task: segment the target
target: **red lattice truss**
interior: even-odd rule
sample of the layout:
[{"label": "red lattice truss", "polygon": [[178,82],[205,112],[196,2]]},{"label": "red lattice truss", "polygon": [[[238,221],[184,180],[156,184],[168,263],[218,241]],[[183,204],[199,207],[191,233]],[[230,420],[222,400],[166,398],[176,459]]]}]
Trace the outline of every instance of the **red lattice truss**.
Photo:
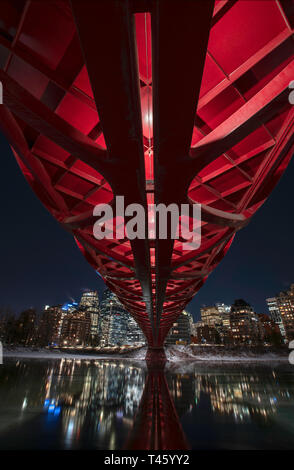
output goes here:
[{"label": "red lattice truss", "polygon": [[[291,157],[294,110],[289,101],[289,83],[294,79],[293,46],[293,1],[249,1],[167,0],[128,0],[18,1],[1,1],[0,18],[0,79],[3,85],[5,106],[1,106],[1,127],[12,146],[17,160],[28,182],[46,207],[65,229],[72,233],[84,255],[139,323],[151,346],[161,346],[171,325],[227,252],[236,231],[245,225],[266,199],[284,171]],[[202,239],[200,249],[185,251],[181,240],[148,239],[144,240],[96,240],[93,236],[93,207],[99,203],[110,203],[115,195],[124,195],[126,204],[135,202],[143,205],[196,202],[202,203]]]}]

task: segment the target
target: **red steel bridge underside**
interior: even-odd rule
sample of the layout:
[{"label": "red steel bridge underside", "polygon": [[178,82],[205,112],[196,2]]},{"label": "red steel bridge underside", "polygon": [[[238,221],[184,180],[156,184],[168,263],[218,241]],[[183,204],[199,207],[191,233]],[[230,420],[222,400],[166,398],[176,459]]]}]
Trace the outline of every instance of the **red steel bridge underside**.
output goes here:
[{"label": "red steel bridge underside", "polygon": [[[16,158],[27,180],[44,205],[66,230],[72,233],[85,257],[134,317],[146,335],[150,348],[160,349],[172,324],[227,252],[237,230],[246,225],[274,188],[290,160],[293,147],[294,108],[289,101],[289,83],[294,79],[293,2],[289,0],[194,1],[182,0],[126,0],[18,1],[1,1],[0,20],[0,79],[3,85],[4,106],[0,106],[1,129],[11,144]],[[148,210],[152,204],[189,203],[202,203],[202,238],[200,248],[184,249],[185,240],[163,240],[150,235],[153,223]],[[140,203],[146,210],[146,239],[95,239],[93,235],[93,209],[96,204],[112,202],[117,195],[125,196],[125,204]]]}]

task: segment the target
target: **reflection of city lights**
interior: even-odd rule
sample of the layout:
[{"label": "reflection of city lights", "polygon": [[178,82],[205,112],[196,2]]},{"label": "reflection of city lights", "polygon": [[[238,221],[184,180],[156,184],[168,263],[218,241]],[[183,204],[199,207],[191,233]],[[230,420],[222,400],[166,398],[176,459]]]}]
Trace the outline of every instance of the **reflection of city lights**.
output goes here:
[{"label": "reflection of city lights", "polygon": [[72,420],[70,420],[68,424],[66,437],[68,438],[66,439],[70,439],[72,436],[74,428],[74,421]]},{"label": "reflection of city lights", "polygon": [[[38,398],[44,406],[44,411],[47,415],[48,431],[52,422],[60,422],[65,447],[75,448],[81,436],[88,432],[96,442],[102,442],[109,448],[115,449],[118,444],[118,434],[123,429],[127,434],[131,431],[140,403],[145,382],[145,370],[133,363],[126,361],[106,360],[85,361],[78,359],[74,361],[65,359],[45,365],[45,383]],[[267,375],[251,370],[247,372],[228,369],[225,373],[212,371],[204,372],[195,366],[195,371],[187,373],[169,371],[167,379],[177,412],[180,418],[186,414],[192,414],[196,407],[206,406],[202,397],[209,398],[209,408],[215,416],[221,416],[228,422],[241,426],[257,420],[267,422],[278,412],[279,406],[293,400],[293,391],[286,382],[282,382],[278,370],[273,377],[271,372]],[[27,409],[36,404],[36,398],[30,395],[30,390],[27,386],[20,402],[21,409]],[[21,361],[19,367],[23,373],[29,374]]]},{"label": "reflection of city lights", "polygon": [[[241,424],[250,421],[253,416],[261,416],[266,420],[271,416],[277,412],[277,407],[279,400],[276,396],[272,396],[273,388],[276,382],[271,382],[265,386],[262,378],[258,374],[254,375],[249,375],[241,374],[240,376],[232,375],[227,375],[225,380],[221,380],[212,374],[198,375],[196,373],[195,377],[197,386],[195,392],[196,396],[194,404],[198,404],[201,391],[210,395],[210,400],[212,409],[215,413],[232,416],[236,422]],[[289,393],[288,390],[285,392],[279,388],[279,398],[282,399],[285,394]]]},{"label": "reflection of city lights", "polygon": [[[44,405],[51,416],[60,416],[62,408],[62,424],[67,445],[71,445],[71,441],[78,439],[90,409],[92,410],[96,408],[97,412],[93,414],[93,429],[100,437],[109,435],[110,432],[114,432],[109,445],[115,449],[116,444],[115,425],[115,419],[122,420],[123,424],[129,427],[132,425],[134,415],[139,406],[144,384],[144,373],[141,369],[130,364],[126,366],[123,361],[97,361],[93,362],[76,360],[71,362],[64,361],[58,365],[58,374],[50,373],[50,385],[51,395],[57,383],[59,392],[52,397],[46,399]],[[72,382],[77,385],[80,374],[79,369],[86,366],[86,374],[82,379],[80,392],[71,395]],[[62,407],[58,404],[62,399]],[[118,404],[120,408],[115,408]]]}]

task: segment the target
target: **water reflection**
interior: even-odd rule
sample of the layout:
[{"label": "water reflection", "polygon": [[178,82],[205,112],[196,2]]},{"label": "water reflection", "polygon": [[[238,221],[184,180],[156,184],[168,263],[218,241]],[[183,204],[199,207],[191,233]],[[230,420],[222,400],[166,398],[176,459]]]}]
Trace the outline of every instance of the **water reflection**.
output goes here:
[{"label": "water reflection", "polygon": [[0,368],[0,449],[32,448],[37,449],[175,449],[200,448],[271,448],[273,436],[276,448],[292,448],[294,443],[294,387],[293,366],[235,368],[226,366],[212,367],[193,365],[167,367],[165,372],[161,369],[147,369],[144,363],[135,363],[120,361],[63,360],[50,361],[40,360],[6,360],[6,364]]},{"label": "water reflection", "polygon": [[[145,369],[131,364],[126,365],[121,362],[107,361],[96,361],[60,360],[46,363],[42,361],[19,361],[15,364],[0,370],[1,383],[0,392],[0,413],[4,415],[6,429],[10,428],[9,417],[5,421],[5,409],[10,408],[15,415],[19,412],[16,422],[18,426],[22,424],[26,426],[26,418],[29,412],[34,412],[35,417],[46,417],[45,421],[40,420],[41,436],[34,436],[42,447],[54,446],[68,448],[92,448],[113,449],[122,447],[123,439],[133,424],[133,417],[138,408],[143,390],[145,379]],[[52,430],[55,422],[54,435],[50,433],[51,442],[47,442],[42,439],[42,432],[46,433],[46,426]],[[38,445],[35,441],[24,443],[30,446]],[[14,444],[6,441],[9,447]],[[23,447],[23,442],[18,443]]]},{"label": "water reflection", "polygon": [[152,449],[156,450],[177,449],[188,449],[189,447],[170,393],[163,367],[149,367],[143,394],[138,412],[136,416],[132,430],[126,443],[125,448],[130,450],[139,449],[147,450]]},{"label": "water reflection", "polygon": [[260,376],[259,372],[254,371],[246,374],[242,373],[236,374],[221,375],[209,374],[204,375],[195,374],[196,385],[195,388],[195,399],[196,405],[200,398],[202,393],[209,395],[212,409],[214,413],[231,416],[237,423],[250,422],[252,419],[261,418],[266,421],[270,419],[276,412],[280,403],[284,403],[293,399],[293,391],[283,387],[279,388],[279,381],[276,372],[272,371],[269,375],[264,375]]}]

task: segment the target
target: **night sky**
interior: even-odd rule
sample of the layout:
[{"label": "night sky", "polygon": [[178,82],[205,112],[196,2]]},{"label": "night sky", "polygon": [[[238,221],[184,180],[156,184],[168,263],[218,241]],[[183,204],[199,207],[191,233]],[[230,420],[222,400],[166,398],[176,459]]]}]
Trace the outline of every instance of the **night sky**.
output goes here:
[{"label": "night sky", "polygon": [[[0,257],[1,274],[0,283],[0,307],[10,307],[17,313],[24,309],[32,306],[40,309],[46,304],[53,305],[80,298],[84,288],[97,289],[100,295],[105,288],[103,282],[83,257],[70,234],[61,227],[46,210],[26,182],[14,158],[6,139],[0,133],[1,171],[1,184],[0,188],[1,202],[1,234]],[[294,252],[293,248],[294,222],[293,212],[294,160],[292,160],[286,172],[270,197],[253,218],[249,225],[238,233],[227,255],[208,279],[206,283],[188,306],[195,319],[199,318],[201,305],[207,305],[222,301],[230,304],[237,298],[242,298],[251,303],[257,313],[267,312],[265,299],[281,290],[285,290],[294,279]]]}]

